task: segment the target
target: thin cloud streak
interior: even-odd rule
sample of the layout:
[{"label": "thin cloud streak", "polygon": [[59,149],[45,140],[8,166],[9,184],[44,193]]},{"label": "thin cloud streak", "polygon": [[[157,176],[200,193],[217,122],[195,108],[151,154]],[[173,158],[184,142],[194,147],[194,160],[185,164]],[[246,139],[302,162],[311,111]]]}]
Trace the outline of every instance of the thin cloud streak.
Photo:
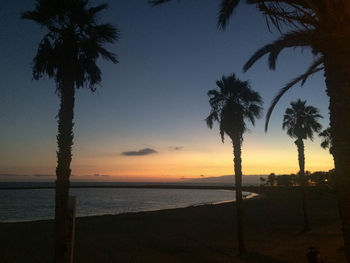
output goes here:
[{"label": "thin cloud streak", "polygon": [[92,176],[97,177],[108,177],[111,175],[105,174],[95,174]]},{"label": "thin cloud streak", "polygon": [[0,177],[53,177],[56,175],[44,174],[0,174]]}]

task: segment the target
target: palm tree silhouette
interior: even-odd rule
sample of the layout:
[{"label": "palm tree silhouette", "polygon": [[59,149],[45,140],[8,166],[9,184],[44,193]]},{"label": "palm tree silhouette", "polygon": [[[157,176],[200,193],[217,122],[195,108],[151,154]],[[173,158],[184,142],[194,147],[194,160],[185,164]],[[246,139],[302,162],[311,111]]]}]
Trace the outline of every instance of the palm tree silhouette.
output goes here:
[{"label": "palm tree silhouette", "polygon": [[68,256],[67,233],[69,179],[71,172],[70,165],[72,157],[74,105],[75,90],[84,87],[90,88],[91,92],[95,91],[95,85],[101,82],[101,72],[96,64],[96,60],[101,57],[114,63],[118,62],[115,54],[109,52],[102,46],[106,43],[112,43],[116,41],[118,36],[118,30],[110,24],[98,24],[96,15],[108,6],[104,4],[88,8],[88,0],[37,0],[34,10],[23,13],[22,18],[31,20],[46,28],[47,32],[42,39],[33,62],[33,76],[36,81],[46,75],[55,80],[57,93],[60,98],[60,107],[58,115],[58,130],[57,141],[58,149],[57,153],[55,211],[55,262],[68,263]]},{"label": "palm tree silhouette", "polygon": [[307,210],[307,203],[305,189],[305,170],[304,139],[313,139],[313,132],[319,132],[322,126],[318,121],[318,119],[323,117],[319,113],[318,109],[312,106],[307,106],[305,101],[298,100],[290,103],[292,108],[287,108],[284,115],[282,127],[287,133],[291,138],[296,138],[295,143],[298,150],[299,172],[300,177],[301,181],[302,195],[303,206],[304,224],[304,230],[307,231],[310,229]]},{"label": "palm tree silhouette", "polygon": [[331,134],[330,128],[326,128],[328,129],[325,129],[321,132],[319,134],[320,137],[322,137],[321,147],[324,149],[329,149],[329,151],[333,156],[333,146]]},{"label": "palm tree silhouette", "polygon": [[[265,130],[267,130],[271,113],[281,97],[298,82],[303,85],[310,75],[323,70],[326,82],[326,91],[330,99],[330,124],[333,141],[333,152],[338,190],[339,208],[341,212],[343,234],[347,259],[350,263],[350,176],[350,125],[345,125],[350,118],[350,81],[350,42],[348,26],[350,22],[350,1],[346,0],[267,0],[244,0],[249,4],[254,4],[265,15],[268,28],[272,25],[283,34],[278,40],[263,47],[254,54],[244,67],[246,72],[255,62],[265,55],[269,55],[268,63],[271,69],[275,68],[277,59],[282,50],[289,48],[311,48],[315,59],[306,72],[287,83],[279,92],[273,100],[266,114]],[[218,24],[220,28],[224,29],[241,0],[221,0],[221,5],[218,15]],[[148,0],[154,6],[171,0]]]},{"label": "palm tree silhouette", "polygon": [[219,89],[208,90],[209,101],[211,108],[210,115],[206,118],[207,126],[212,129],[214,121],[219,122],[219,126],[222,142],[224,142],[224,134],[228,135],[232,141],[234,157],[235,182],[236,192],[237,223],[238,231],[238,254],[242,255],[245,251],[243,221],[244,214],[242,196],[242,177],[241,154],[241,148],[243,140],[243,134],[247,129],[245,119],[248,119],[254,126],[256,118],[259,118],[262,110],[262,100],[259,94],[251,89],[249,83],[246,81],[241,81],[233,74],[227,77],[224,76],[215,83]]},{"label": "palm tree silhouette", "polygon": [[275,178],[277,178],[275,174],[276,173],[272,173],[268,176],[267,180],[270,186],[275,186],[277,179]]}]

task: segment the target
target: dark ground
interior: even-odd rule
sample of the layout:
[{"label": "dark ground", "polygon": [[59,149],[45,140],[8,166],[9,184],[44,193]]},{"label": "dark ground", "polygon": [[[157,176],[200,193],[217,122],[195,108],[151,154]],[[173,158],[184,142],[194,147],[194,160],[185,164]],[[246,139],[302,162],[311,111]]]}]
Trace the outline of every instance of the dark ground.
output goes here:
[{"label": "dark ground", "polygon": [[[233,203],[148,212],[110,216],[101,216],[77,218],[76,235],[75,262],[84,263],[140,262],[155,263],[196,262],[204,263],[227,262],[307,262],[305,254],[310,246],[318,247],[321,252],[321,256],[325,263],[345,262],[336,201],[334,193],[327,189],[312,188],[309,192],[309,199],[310,219],[312,230],[306,233],[301,233],[302,225],[301,194],[295,190],[278,188],[248,188],[254,192],[263,191],[260,198],[245,201],[245,224],[246,242],[249,253],[243,257],[236,257],[235,207]],[[39,221],[20,223],[0,223],[0,263],[31,263],[52,262],[53,248],[53,221]]]}]

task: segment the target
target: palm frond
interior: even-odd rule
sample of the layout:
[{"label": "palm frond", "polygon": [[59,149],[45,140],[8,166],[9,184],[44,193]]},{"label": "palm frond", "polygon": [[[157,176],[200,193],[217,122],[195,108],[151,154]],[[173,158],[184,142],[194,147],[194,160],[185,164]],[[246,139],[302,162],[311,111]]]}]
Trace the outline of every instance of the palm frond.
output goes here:
[{"label": "palm frond", "polygon": [[213,110],[205,120],[207,124],[207,126],[211,129],[213,126],[214,121],[218,121],[219,120],[218,116],[218,112],[214,110],[214,112]]},{"label": "palm frond", "polygon": [[96,42],[101,43],[112,43],[119,40],[119,30],[112,25],[110,24],[101,24],[93,27],[92,28],[91,36]]},{"label": "palm frond", "polygon": [[246,63],[243,68],[244,73],[251,67],[255,64],[255,62],[265,55],[269,54],[268,62],[270,69],[275,69],[277,59],[281,51],[286,48],[297,47],[304,47],[310,45],[310,32],[302,31],[292,31],[286,34],[285,34],[279,39],[270,44],[268,44],[256,51]]},{"label": "palm frond", "polygon": [[108,8],[108,5],[106,4],[102,4],[94,7],[89,8],[88,12],[89,14],[89,16],[93,17],[99,12],[103,10]]},{"label": "palm frond", "polygon": [[112,53],[108,51],[104,48],[102,47],[98,47],[97,52],[98,50],[98,52],[103,58],[104,59],[112,62],[116,64],[116,63],[120,63],[119,62],[117,58],[117,55],[114,53]]},{"label": "palm frond", "polygon": [[226,27],[229,19],[233,13],[235,9],[238,5],[240,1],[241,0],[222,0],[218,14],[218,26],[219,28],[224,30]]},{"label": "palm frond", "polygon": [[149,0],[148,2],[151,6],[155,6],[168,2],[173,1],[171,0]]},{"label": "palm frond", "polygon": [[323,131],[319,133],[319,135],[322,139],[321,146],[323,149],[329,149],[330,153],[332,153],[333,145],[332,147],[332,142],[331,131],[329,127],[323,130]]},{"label": "palm frond", "polygon": [[275,107],[279,101],[282,96],[290,89],[298,83],[301,82],[301,86],[303,86],[308,78],[312,75],[324,69],[323,67],[318,67],[324,62],[323,57],[320,57],[309,67],[305,73],[299,76],[292,80],[283,87],[274,98],[271,103],[266,115],[265,128],[265,132],[267,132],[268,128],[269,121],[272,113]]},{"label": "palm frond", "polygon": [[40,79],[44,74],[48,74],[49,78],[53,78],[55,76],[56,70],[56,66],[55,66],[57,58],[58,53],[57,50],[51,43],[48,36],[45,36],[42,40],[39,45],[37,54],[34,58],[33,62],[33,78],[36,80]]},{"label": "palm frond", "polygon": [[329,147],[329,141],[327,140],[323,140],[320,145],[322,145],[320,146],[324,149],[328,149]]}]

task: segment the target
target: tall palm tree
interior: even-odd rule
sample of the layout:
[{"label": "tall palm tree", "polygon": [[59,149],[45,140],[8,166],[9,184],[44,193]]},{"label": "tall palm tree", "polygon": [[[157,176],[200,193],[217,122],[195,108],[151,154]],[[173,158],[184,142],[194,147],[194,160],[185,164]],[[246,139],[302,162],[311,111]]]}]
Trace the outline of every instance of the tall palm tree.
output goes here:
[{"label": "tall palm tree", "polygon": [[[339,206],[341,213],[343,234],[347,261],[350,263],[350,164],[350,125],[348,125],[350,117],[350,44],[349,32],[350,16],[350,1],[344,0],[245,0],[246,3],[255,5],[266,17],[268,28],[273,24],[282,34],[280,38],[258,50],[244,66],[246,72],[255,62],[265,55],[269,54],[269,68],[274,69],[276,65],[276,61],[281,51],[287,48],[311,48],[315,59],[306,72],[287,83],[279,92],[273,100],[266,116],[265,130],[267,130],[271,113],[281,97],[291,88],[298,83],[304,84],[310,75],[324,70],[326,85],[326,91],[330,99],[330,129],[333,140],[333,153],[335,166]],[[220,0],[221,5],[218,14],[218,26],[224,29],[241,0]],[[148,0],[153,6],[171,0]]]},{"label": "tall palm tree", "polygon": [[242,181],[241,150],[243,139],[243,133],[247,130],[245,120],[248,119],[254,126],[256,118],[259,118],[262,110],[262,100],[259,94],[251,89],[249,83],[246,81],[241,81],[233,74],[227,77],[223,76],[216,84],[220,90],[214,89],[209,91],[208,93],[211,110],[209,116],[205,119],[209,128],[212,128],[215,121],[219,123],[220,133],[222,141],[224,143],[224,134],[228,135],[232,142],[233,147],[234,159],[235,180],[236,194],[237,224],[238,234],[238,253],[242,255],[245,251],[243,224],[243,216]]},{"label": "tall palm tree", "polygon": [[303,203],[304,225],[304,230],[306,231],[310,229],[308,217],[307,212],[307,203],[305,189],[305,170],[304,139],[313,139],[313,133],[316,132],[318,133],[321,129],[321,125],[318,121],[318,119],[323,117],[319,113],[318,109],[312,106],[307,106],[305,101],[298,100],[290,103],[292,108],[287,108],[284,115],[282,127],[287,133],[291,138],[296,138],[295,143],[297,147],[298,151],[299,171],[299,175],[301,180],[302,198]]},{"label": "tall palm tree", "polygon": [[319,136],[322,137],[321,147],[324,149],[329,149],[329,151],[333,156],[333,146],[331,134],[329,126],[328,128],[324,129],[323,131],[319,133]]},{"label": "tall palm tree", "polygon": [[88,7],[88,0],[37,0],[34,10],[23,13],[22,18],[31,20],[46,28],[47,32],[42,39],[33,62],[33,77],[37,80],[46,75],[55,80],[57,93],[60,98],[60,107],[58,115],[58,130],[57,141],[58,149],[57,153],[55,211],[55,263],[68,263],[68,228],[67,224],[68,210],[69,178],[71,174],[70,166],[72,157],[73,133],[73,125],[75,90],[84,87],[90,88],[91,92],[95,91],[95,85],[101,82],[101,72],[95,61],[100,57],[117,64],[116,55],[108,51],[103,47],[105,43],[112,43],[116,41],[118,36],[118,30],[110,24],[99,24],[97,20],[97,14],[108,6],[104,4],[93,7]]}]

